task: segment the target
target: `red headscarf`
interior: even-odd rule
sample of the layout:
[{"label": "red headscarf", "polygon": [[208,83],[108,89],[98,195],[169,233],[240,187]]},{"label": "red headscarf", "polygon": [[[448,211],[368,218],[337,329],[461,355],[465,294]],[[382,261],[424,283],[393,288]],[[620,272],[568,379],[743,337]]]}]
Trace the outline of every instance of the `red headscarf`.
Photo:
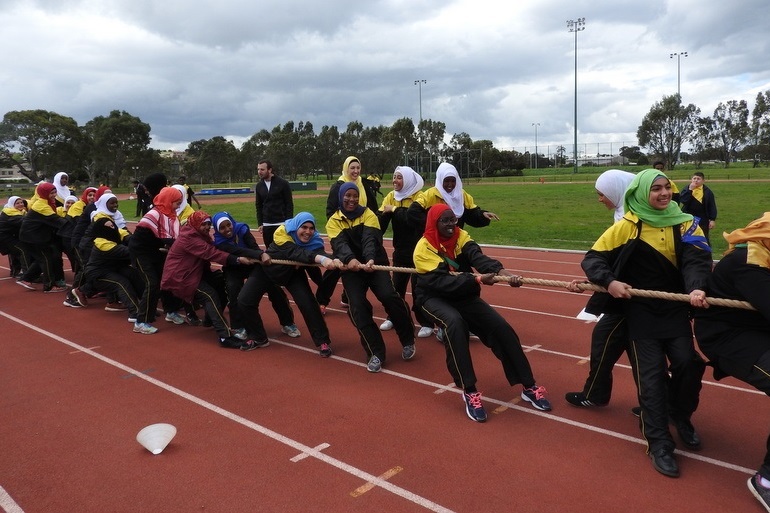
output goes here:
[{"label": "red headscarf", "polygon": [[426,225],[424,236],[430,245],[437,251],[440,256],[445,256],[453,260],[455,259],[455,248],[460,235],[460,228],[456,227],[450,239],[445,239],[440,236],[438,229],[438,220],[444,212],[452,212],[451,208],[445,204],[436,204],[428,210]]},{"label": "red headscarf", "polygon": [[153,200],[153,206],[162,214],[172,219],[177,217],[176,210],[172,207],[173,202],[182,199],[182,193],[177,189],[173,187],[163,187]]},{"label": "red headscarf", "polygon": [[107,192],[111,192],[111,188],[109,186],[105,185],[101,185],[96,191],[95,196],[95,201],[99,199],[103,194]]},{"label": "red headscarf", "polygon": [[36,188],[36,193],[39,198],[44,201],[56,212],[57,206],[55,199],[51,199],[50,196],[51,191],[56,191],[54,184],[48,182],[44,182],[39,184]]},{"label": "red headscarf", "polygon": [[[206,212],[201,210],[197,210],[190,215],[187,220],[187,224],[194,229],[198,231],[202,224],[207,221],[211,222],[211,217]],[[208,239],[211,239],[210,235]]]},{"label": "red headscarf", "polygon": [[93,187],[88,187],[86,188],[85,188],[80,198],[80,199],[83,203],[87,205],[88,203],[88,196],[91,191],[97,192],[97,188]]}]

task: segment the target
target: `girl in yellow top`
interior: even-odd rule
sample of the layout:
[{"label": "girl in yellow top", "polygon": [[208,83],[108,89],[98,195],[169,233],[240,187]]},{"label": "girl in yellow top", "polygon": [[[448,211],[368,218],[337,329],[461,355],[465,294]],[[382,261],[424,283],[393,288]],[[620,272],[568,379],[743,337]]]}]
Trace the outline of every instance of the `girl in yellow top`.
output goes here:
[{"label": "girl in yellow top", "polygon": [[176,216],[179,221],[180,225],[186,224],[187,220],[190,216],[195,210],[188,204],[187,199],[187,194],[185,186],[178,184],[171,186],[181,192],[182,196],[182,202],[176,211]]},{"label": "girl in yellow top", "polygon": [[443,162],[437,169],[436,173],[435,186],[419,194],[409,208],[409,221],[422,232],[424,230],[427,213],[432,206],[439,204],[447,204],[458,219],[458,227],[463,228],[465,224],[475,227],[484,227],[489,225],[491,220],[500,220],[496,214],[482,209],[476,205],[472,196],[463,190],[461,179],[455,167],[449,163]]},{"label": "girl in yellow top", "polygon": [[[467,415],[475,422],[486,422],[487,416],[481,401],[481,394],[476,387],[476,377],[469,348],[469,332],[475,333],[500,361],[510,386],[521,383],[525,387],[520,396],[538,410],[549,411],[551,406],[545,395],[545,388],[536,384],[532,370],[515,331],[497,311],[480,297],[481,284],[494,285],[494,275],[511,277],[510,286],[519,286],[522,282],[498,261],[485,255],[467,232],[457,227],[457,218],[448,205],[436,205],[429,211],[424,236],[418,241],[414,254],[417,276],[413,290],[416,304],[444,331],[447,367],[457,387],[462,389]],[[476,277],[469,273],[454,273],[462,267],[476,269],[484,275]]]},{"label": "girl in yellow top", "polygon": [[414,329],[408,306],[395,289],[388,272],[373,270],[373,265],[388,265],[389,261],[382,243],[382,234],[377,216],[369,209],[359,205],[359,192],[355,183],[347,182],[339,188],[340,209],[328,220],[326,227],[334,257],[342,262],[350,272],[343,273],[342,279],[345,290],[350,300],[349,315],[358,332],[368,360],[367,371],[379,372],[386,357],[386,350],[382,335],[372,317],[372,307],[366,296],[370,289],[381,303],[392,320],[402,346],[402,358],[409,361],[415,354]]},{"label": "girl in yellow top", "polygon": [[115,195],[111,193],[104,193],[96,203],[96,209],[92,216],[92,223],[89,230],[94,239],[93,248],[85,267],[86,277],[96,290],[114,294],[119,298],[120,302],[128,308],[129,322],[137,323],[138,302],[137,291],[142,285],[130,264],[128,241],[131,235],[127,230],[119,227],[115,221],[116,214],[118,210],[118,201]]},{"label": "girl in yellow top", "polygon": [[[52,183],[42,182],[36,188],[35,196],[39,199],[30,205],[28,213],[23,218],[19,235],[19,240],[29,245],[34,260],[38,262],[42,269],[44,292],[63,292],[67,290],[64,280],[63,264],[60,247],[61,243],[57,234],[65,220],[56,213],[56,189]],[[31,275],[29,270],[17,283],[31,290],[37,290],[31,282],[36,277]]]},{"label": "girl in yellow top", "polygon": [[[422,234],[419,228],[409,224],[407,213],[409,207],[424,186],[424,179],[409,166],[398,166],[393,173],[393,190],[386,195],[379,209],[378,215],[383,233],[387,230],[389,223],[393,227],[393,266],[414,268],[413,255],[415,246]],[[405,299],[407,285],[414,275],[396,272],[392,277],[394,286],[401,297]],[[416,317],[421,326],[417,336],[421,338],[429,337],[433,333],[432,322],[428,320],[420,310],[413,308]],[[382,331],[393,329],[393,323],[389,318],[379,326]]]},{"label": "girl in yellow top", "polygon": [[63,207],[68,197],[72,195],[71,189],[68,186],[68,174],[64,172],[60,172],[55,175],[52,183],[56,189],[57,193],[55,198],[57,205],[58,205]]},{"label": "girl in yellow top", "polygon": [[630,340],[628,349],[641,408],[640,425],[653,466],[659,472],[670,477],[678,477],[679,471],[674,455],[675,444],[668,427],[670,416],[687,446],[695,449],[701,443],[689,419],[697,407],[705,365],[694,349],[688,304],[660,299],[632,297],[628,289],[635,288],[689,294],[691,307],[707,307],[704,290],[711,270],[711,254],[702,232],[691,215],[683,213],[672,199],[671,182],[665,174],[655,169],[647,169],[635,176],[624,195],[626,214],[600,237],[586,255],[581,265],[590,281],[606,288],[613,298],[622,298],[621,307],[627,321]]},{"label": "girl in yellow top", "polygon": [[11,269],[11,277],[19,277],[28,269],[32,262],[28,247],[18,239],[24,213],[26,213],[25,202],[20,196],[11,196],[0,213],[0,254],[9,255],[9,265]]}]

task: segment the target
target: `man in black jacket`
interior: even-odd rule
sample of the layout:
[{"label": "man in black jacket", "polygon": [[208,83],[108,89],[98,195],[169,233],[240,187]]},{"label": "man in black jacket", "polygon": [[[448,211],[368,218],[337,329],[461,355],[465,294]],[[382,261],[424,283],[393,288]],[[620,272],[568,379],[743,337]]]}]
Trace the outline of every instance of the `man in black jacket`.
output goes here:
[{"label": "man in black jacket", "polygon": [[260,160],[257,169],[260,179],[255,188],[255,196],[256,214],[258,227],[257,231],[262,233],[265,250],[269,247],[273,240],[274,233],[283,222],[293,217],[293,201],[291,189],[289,182],[274,173],[270,160]]}]

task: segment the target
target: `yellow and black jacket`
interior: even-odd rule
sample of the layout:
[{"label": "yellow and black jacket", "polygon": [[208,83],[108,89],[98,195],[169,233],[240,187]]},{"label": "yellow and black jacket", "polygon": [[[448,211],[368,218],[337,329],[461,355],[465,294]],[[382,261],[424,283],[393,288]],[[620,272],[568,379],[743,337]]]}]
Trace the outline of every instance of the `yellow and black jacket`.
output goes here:
[{"label": "yellow and black jacket", "polygon": [[[590,282],[606,287],[615,279],[627,283],[633,288],[678,293],[688,293],[696,289],[705,290],[712,264],[710,252],[687,242],[686,234],[703,237],[702,231],[691,221],[675,226],[657,228],[644,223],[633,212],[627,212],[623,218],[606,230],[584,257],[581,265]],[[632,339],[688,336],[691,331],[689,321],[689,307],[688,303],[635,296],[631,299],[615,301],[626,315]]]},{"label": "yellow and black jacket", "polygon": [[[418,242],[413,255],[415,266],[417,273],[413,290],[414,303],[419,307],[430,297],[440,297],[450,302],[456,300],[460,301],[466,298],[480,295],[480,286],[473,274],[466,272],[459,274],[451,274],[450,266],[445,258],[423,237]],[[498,261],[483,254],[482,250],[466,231],[458,228],[460,233],[455,250],[455,263],[459,265],[459,269],[469,270],[474,267],[481,274],[496,273],[503,269],[503,265]]]},{"label": "yellow and black jacket", "polygon": [[382,233],[379,221],[375,213],[367,207],[360,216],[352,220],[347,218],[338,210],[327,220],[326,231],[329,238],[334,256],[346,264],[354,258],[363,263],[373,260],[376,265],[389,265],[389,260],[383,245]]},{"label": "yellow and black jacket", "polygon": [[[434,186],[417,194],[413,202],[408,209],[409,222],[421,232],[424,231],[427,216],[427,212],[433,205],[445,203],[438,189]],[[488,226],[491,220],[482,215],[486,212],[476,205],[472,196],[463,190],[463,200],[464,210],[463,215],[458,218],[458,227],[461,228],[466,224],[470,226],[479,228]]]}]

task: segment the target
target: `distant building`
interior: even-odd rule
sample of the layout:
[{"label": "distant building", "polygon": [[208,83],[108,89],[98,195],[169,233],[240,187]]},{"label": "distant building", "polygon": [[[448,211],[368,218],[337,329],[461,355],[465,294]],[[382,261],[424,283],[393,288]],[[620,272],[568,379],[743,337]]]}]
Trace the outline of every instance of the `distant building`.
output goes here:
[{"label": "distant building", "polygon": [[11,168],[5,167],[0,169],[0,181],[8,182],[13,181],[18,181],[22,180],[25,182],[31,183],[31,180],[30,180],[19,172],[18,167],[13,167]]},{"label": "distant building", "polygon": [[159,154],[161,158],[181,160],[186,160],[187,156],[186,151],[164,150],[160,150]]},{"label": "distant building", "polygon": [[[606,155],[590,156],[584,155],[577,158],[578,166],[597,166],[628,165],[629,163],[628,158],[618,155]],[[574,164],[574,159],[567,159],[567,164]]]}]

